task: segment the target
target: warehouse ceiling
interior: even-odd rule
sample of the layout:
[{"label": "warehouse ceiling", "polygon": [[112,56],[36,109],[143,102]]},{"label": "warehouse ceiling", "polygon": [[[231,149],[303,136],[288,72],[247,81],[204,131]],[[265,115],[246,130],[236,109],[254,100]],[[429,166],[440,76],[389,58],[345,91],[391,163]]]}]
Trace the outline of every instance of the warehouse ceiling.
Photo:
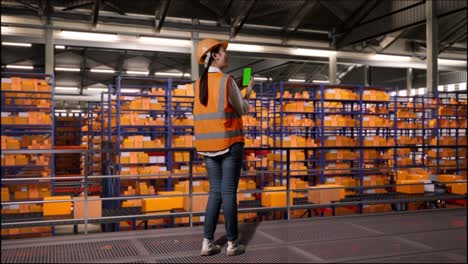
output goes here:
[{"label": "warehouse ceiling", "polygon": [[[41,18],[46,25],[48,21],[70,21],[82,23],[92,29],[101,24],[154,29],[154,36],[158,36],[166,29],[219,34],[228,34],[231,40],[252,37],[272,37],[286,44],[292,41],[313,41],[327,44],[332,50],[397,54],[401,52],[413,52],[416,57],[425,52],[425,20],[416,20],[424,9],[424,0],[391,1],[363,0],[337,0],[333,1],[317,0],[288,1],[276,0],[152,0],[138,1],[116,0],[52,0],[8,1],[2,0],[1,5],[1,15],[28,16]],[[67,46],[63,49],[55,49],[55,67],[80,69],[74,72],[56,71],[56,86],[77,86],[82,94],[86,87],[104,86],[115,83],[115,77],[127,71],[147,71],[150,77],[156,72],[179,72],[188,76],[190,72],[190,54],[112,49],[72,46]],[[287,58],[251,58],[244,54],[233,53],[228,71],[233,73],[247,66],[255,68],[255,74],[273,81],[291,79],[328,80],[328,65],[322,62],[293,60]],[[466,58],[466,1],[456,0],[438,2],[440,57],[457,55],[462,59]],[[2,64],[33,65],[38,72],[44,72],[44,44],[33,44],[31,48],[2,46]],[[338,81],[360,83],[362,65],[338,62]],[[373,68],[374,71],[394,71],[396,81],[405,77],[405,71],[388,68]],[[375,74],[372,82],[385,83],[386,74]],[[112,69],[116,73],[94,73],[91,69]]]}]

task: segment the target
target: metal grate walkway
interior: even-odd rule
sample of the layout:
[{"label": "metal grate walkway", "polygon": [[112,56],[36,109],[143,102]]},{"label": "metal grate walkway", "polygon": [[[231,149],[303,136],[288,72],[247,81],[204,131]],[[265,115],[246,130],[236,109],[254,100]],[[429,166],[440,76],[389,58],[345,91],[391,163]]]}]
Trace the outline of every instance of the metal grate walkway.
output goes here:
[{"label": "metal grate walkway", "polygon": [[[264,262],[284,263],[293,262],[399,262],[466,263],[467,255],[466,216],[466,208],[462,209],[442,209],[413,212],[392,213],[358,216],[349,216],[307,219],[241,224],[240,229],[242,242],[247,245],[247,252],[240,256],[226,257],[224,253],[208,257],[199,256],[202,238],[202,227],[165,229],[153,230],[66,236],[46,238],[7,240],[1,242],[1,263],[81,263],[85,262],[116,263],[206,263],[229,262],[241,263]],[[224,226],[220,225],[217,229],[218,242],[225,246]]]}]

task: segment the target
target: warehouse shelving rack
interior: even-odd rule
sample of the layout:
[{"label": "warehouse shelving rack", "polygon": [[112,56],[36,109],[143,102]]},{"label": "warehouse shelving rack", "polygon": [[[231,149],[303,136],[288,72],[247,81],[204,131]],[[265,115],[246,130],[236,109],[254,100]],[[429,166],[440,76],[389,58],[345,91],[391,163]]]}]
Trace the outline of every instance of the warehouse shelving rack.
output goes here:
[{"label": "warehouse shelving rack", "polygon": [[[2,136],[11,136],[15,138],[20,138],[20,144],[19,148],[25,153],[20,155],[29,156],[28,165],[16,165],[10,166],[6,164],[2,164],[1,169],[1,178],[10,180],[7,182],[2,181],[2,187],[18,190],[13,197],[8,193],[9,198],[20,202],[29,200],[30,193],[27,188],[35,185],[43,188],[47,188],[53,196],[56,192],[58,188],[55,177],[55,155],[50,152],[53,151],[55,139],[54,112],[54,100],[55,82],[54,75],[37,73],[11,72],[2,72],[1,107],[2,116],[1,133]],[[22,86],[20,90],[4,89],[4,78],[15,78],[13,77],[31,80],[44,80],[50,86],[50,90],[46,91],[42,91],[37,87],[26,90]],[[37,112],[46,113],[50,118],[51,124],[16,124],[9,122],[4,122],[7,117],[8,113],[17,113],[19,117],[27,118],[31,112]],[[50,148],[43,153],[37,154],[22,143],[23,139],[32,136],[43,136],[42,140],[48,140],[50,143]],[[17,205],[1,207],[4,209],[30,212],[30,208]],[[32,102],[26,102],[30,100],[45,100],[48,106],[37,105]],[[37,161],[42,158],[48,159],[47,164],[34,164],[33,159]],[[34,147],[38,148],[43,146],[44,142],[37,142]],[[37,180],[37,177],[49,177],[50,180]],[[20,198],[16,197],[17,193],[25,193],[25,196]],[[9,155],[3,153],[9,150],[2,150],[2,163],[5,156]],[[17,181],[18,177],[26,179],[25,181]],[[35,86],[38,84],[27,84]],[[53,227],[50,231],[54,232]]]},{"label": "warehouse shelving rack", "polygon": [[[248,180],[254,179],[257,188],[263,186],[269,181],[264,180],[270,176],[268,166],[268,156],[269,151],[264,151],[256,149],[249,150],[248,148],[263,147],[271,147],[268,140],[273,134],[274,128],[270,125],[274,117],[274,110],[272,106],[274,95],[274,91],[267,88],[263,82],[256,82],[253,88],[255,94],[254,98],[249,98],[250,108],[249,113],[243,117],[244,121],[246,118],[252,118],[256,121],[254,125],[248,125],[244,122],[244,138],[252,143],[246,145],[245,157],[250,157],[248,158],[244,158],[244,172],[241,172],[241,177]],[[254,159],[250,159],[253,155]]]},{"label": "warehouse shelving rack", "polygon": [[[431,139],[436,139],[436,156],[435,158],[436,162],[435,170],[436,175],[443,174],[467,175],[467,136],[468,132],[467,117],[467,96],[466,91],[437,91],[435,93],[435,108],[432,108],[432,124],[429,125]],[[454,144],[445,144],[441,143],[441,136],[452,138],[455,137]],[[454,148],[453,155],[443,155],[442,150]],[[433,164],[433,159],[429,157],[430,164]],[[447,109],[447,113],[443,113],[443,109]]]},{"label": "warehouse shelving rack", "polygon": [[[292,134],[301,135],[295,131],[289,134],[288,129],[283,122],[283,118],[292,112],[284,111],[284,103],[306,101],[313,103],[314,108],[312,112],[305,113],[304,111],[291,113],[307,117],[311,117],[315,125],[312,129],[307,128],[305,135],[313,139],[317,145],[311,152],[311,156],[306,154],[307,173],[308,181],[311,186],[319,184],[330,183],[335,179],[333,176],[351,177],[359,181],[359,195],[374,191],[364,191],[364,180],[370,175],[381,174],[389,179],[391,173],[389,163],[390,158],[364,159],[364,151],[388,151],[390,146],[363,147],[364,138],[371,135],[382,136],[387,140],[394,139],[394,131],[391,126],[381,127],[375,127],[363,126],[363,119],[369,116],[381,116],[392,121],[390,105],[392,101],[364,100],[363,94],[369,89],[382,91],[387,94],[396,88],[380,87],[367,87],[355,85],[321,85],[309,83],[296,83],[280,82],[271,84],[271,88],[279,93],[274,102],[278,105],[273,110],[279,112],[281,122],[275,121],[273,125],[275,136],[278,140],[279,146],[274,145],[274,147],[284,147],[283,137]],[[342,169],[334,169],[335,173],[326,173],[326,166],[329,162],[325,158],[326,152],[341,150],[357,151],[355,158],[344,159],[345,162],[351,163],[345,175],[338,171]],[[357,141],[357,146],[325,146],[325,138],[339,135],[350,137]],[[354,126],[342,126],[338,127],[325,125],[325,117],[332,118],[337,114],[349,116],[355,121]],[[329,99],[324,96],[326,89],[341,89],[350,90],[356,95],[356,99]],[[309,98],[295,98],[295,92],[304,90],[309,92]],[[370,105],[378,110],[382,108],[386,109],[385,113],[373,113],[365,111]],[[291,91],[291,98],[283,97],[284,91]],[[283,156],[281,156],[280,164],[284,164]],[[360,213],[363,208],[359,208]]]},{"label": "warehouse shelving rack", "polygon": [[[274,91],[276,95],[274,99],[273,116],[273,129],[271,134],[273,139],[273,147],[286,147],[284,139],[290,140],[290,136],[297,136],[316,141],[320,134],[320,129],[316,126],[294,126],[286,125],[285,118],[289,118],[294,117],[296,120],[304,118],[311,120],[315,125],[320,113],[316,111],[317,107],[315,101],[315,89],[317,86],[313,84],[301,84],[289,82],[280,82],[271,84],[270,89]],[[304,152],[305,159],[293,161],[297,164],[305,164],[306,168],[310,167],[315,168],[319,160],[319,156],[316,151],[309,150]],[[302,179],[306,177],[310,180],[312,175],[312,181],[315,182],[317,176],[313,170],[299,170],[292,171],[294,176]],[[280,167],[279,179],[275,179],[279,184],[284,185],[284,175],[283,171],[285,168],[283,153],[280,152],[280,159],[277,163]],[[296,111],[286,110],[288,104],[300,104],[315,109],[312,111],[301,111],[296,108]],[[302,92],[308,92],[308,98],[302,98]],[[288,99],[284,96],[286,91],[292,94]],[[296,93],[301,94],[301,98],[296,98]],[[297,150],[299,154],[302,150]]]},{"label": "warehouse shelving rack", "polygon": [[[33,73],[5,72],[1,73],[2,78],[15,77],[33,79],[45,79],[51,87],[51,91],[44,92],[40,91],[13,91],[1,90],[1,103],[2,113],[16,113],[36,111],[43,112],[47,112],[50,114],[51,122],[49,125],[45,124],[28,125],[18,124],[7,124],[2,121],[1,130],[1,134],[7,136],[19,136],[44,135],[46,139],[50,140],[52,148],[55,140],[55,132],[54,121],[55,117],[53,100],[55,87],[54,84],[54,76],[45,74]],[[2,166],[2,177],[10,175],[9,171],[14,170],[13,175],[25,175],[30,174],[24,170],[30,168],[32,174],[37,173],[34,169],[42,169],[45,167],[41,165],[31,165],[25,166]],[[50,107],[39,107],[35,105],[18,105],[14,104],[14,100],[33,100],[35,99],[44,99],[49,100]],[[54,155],[51,155],[49,161],[49,165],[46,165],[49,171],[48,175],[53,176],[55,171],[55,159]],[[52,193],[55,191],[55,181],[51,181]],[[19,97],[17,94],[12,95],[12,93],[17,93],[27,94]],[[47,98],[42,97],[47,95]]]},{"label": "warehouse shelving rack", "polygon": [[[185,116],[192,113],[193,105],[193,97],[187,96],[173,95],[174,85],[191,83],[191,81],[180,79],[173,79],[121,76],[117,76],[115,85],[109,85],[107,100],[103,97],[102,109],[108,120],[102,129],[106,128],[105,134],[110,150],[114,151],[109,159],[111,163],[105,167],[114,168],[105,172],[121,176],[126,167],[141,166],[158,166],[162,172],[164,168],[169,172],[176,170],[180,166],[189,162],[174,161],[174,151],[163,151],[159,148],[147,148],[136,150],[135,152],[148,154],[149,158],[154,160],[147,163],[131,163],[125,164],[121,162],[122,154],[132,152],[132,148],[122,148],[122,137],[140,135],[152,138],[150,140],[163,139],[165,149],[172,148],[174,135],[193,135],[193,126],[181,126],[173,124],[173,118]],[[163,124],[157,125],[122,125],[121,118],[123,113],[136,113],[158,119],[163,119]],[[146,109],[123,109],[121,105],[135,98],[148,98],[164,104],[163,109],[156,110]],[[165,182],[162,187],[166,191],[172,190],[174,180],[189,177],[182,175],[177,176],[170,172],[165,175],[153,176],[141,180],[145,181],[149,178],[154,190],[161,190],[161,185],[156,183],[161,180]],[[117,178],[111,178],[106,181],[103,197],[116,197],[121,196],[121,180]],[[141,91],[147,91],[153,88],[163,88],[165,94],[149,94]],[[114,201],[105,208],[120,208],[120,201]],[[140,89],[140,92],[125,92],[121,89],[130,89]],[[139,82],[138,86],[130,83],[131,82]],[[119,224],[114,227],[119,229]]]},{"label": "warehouse shelving rack", "polygon": [[[399,149],[395,148],[394,151],[394,167],[395,171],[399,168],[415,168],[417,167],[424,168],[425,166],[423,159],[424,155],[424,142],[426,134],[425,131],[425,121],[427,117],[426,101],[429,99],[425,96],[394,96],[394,132],[395,130],[394,146],[399,146]],[[411,160],[411,164],[399,164],[400,158],[403,157]],[[415,115],[410,117],[402,117],[398,115],[403,112]],[[399,153],[399,150],[408,150],[406,154]],[[406,140],[411,140],[411,142],[407,142],[401,143],[402,138]],[[403,127],[405,126],[413,126],[411,127]]]}]

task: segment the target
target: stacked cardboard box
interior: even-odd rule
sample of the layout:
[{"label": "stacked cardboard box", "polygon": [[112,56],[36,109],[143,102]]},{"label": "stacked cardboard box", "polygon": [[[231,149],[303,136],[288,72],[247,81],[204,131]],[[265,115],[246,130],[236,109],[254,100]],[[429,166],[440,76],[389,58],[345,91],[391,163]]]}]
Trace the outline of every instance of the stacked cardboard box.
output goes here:
[{"label": "stacked cardboard box", "polygon": [[390,101],[390,95],[385,91],[384,91],[369,89],[368,88],[363,91],[363,98],[361,98],[365,101]]}]

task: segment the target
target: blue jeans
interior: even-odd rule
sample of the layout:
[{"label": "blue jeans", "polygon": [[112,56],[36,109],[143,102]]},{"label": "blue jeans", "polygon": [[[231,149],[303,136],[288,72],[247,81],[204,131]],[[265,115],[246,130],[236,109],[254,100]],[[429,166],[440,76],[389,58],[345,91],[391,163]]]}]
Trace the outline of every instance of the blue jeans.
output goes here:
[{"label": "blue jeans", "polygon": [[223,155],[212,157],[205,156],[206,166],[210,184],[210,191],[205,216],[204,237],[208,239],[214,239],[214,235],[218,221],[221,205],[223,205],[226,233],[226,237],[228,241],[232,241],[237,240],[238,236],[237,196],[237,190],[242,164],[244,152],[244,143],[235,143],[229,147],[229,152]]}]

